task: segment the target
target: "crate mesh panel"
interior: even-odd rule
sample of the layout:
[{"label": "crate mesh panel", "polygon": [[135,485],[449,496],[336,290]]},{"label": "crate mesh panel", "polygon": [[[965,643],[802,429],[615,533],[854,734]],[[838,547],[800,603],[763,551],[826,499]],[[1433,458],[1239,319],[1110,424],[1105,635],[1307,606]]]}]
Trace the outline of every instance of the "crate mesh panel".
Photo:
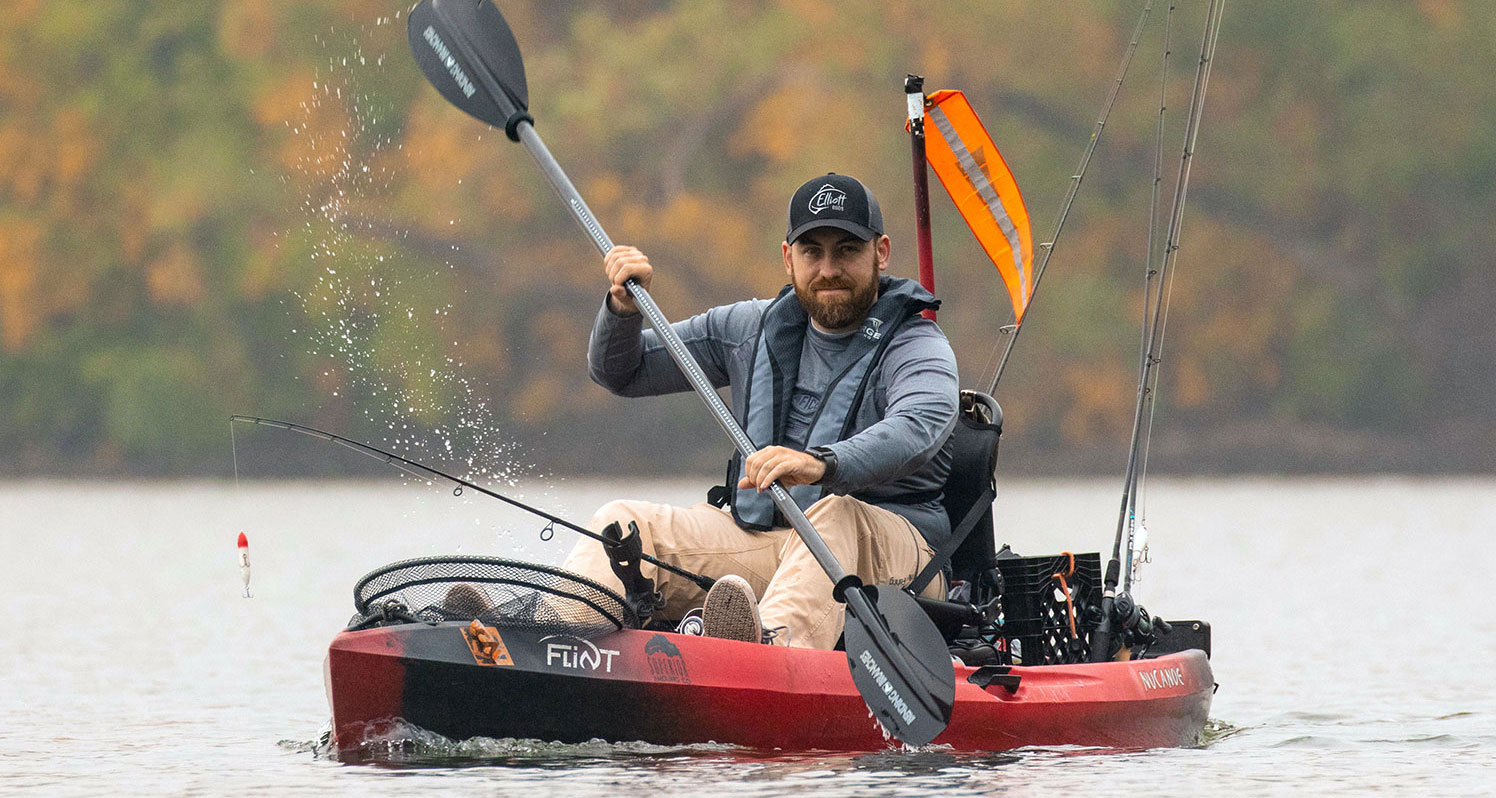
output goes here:
[{"label": "crate mesh panel", "polygon": [[1070,559],[1065,555],[998,559],[996,563],[1002,580],[1002,589],[1000,602],[1003,636],[1017,643],[1024,665],[1072,663],[1086,661],[1091,635],[1099,615],[1090,609],[1099,608],[1101,599],[1101,569],[1099,553],[1074,555],[1075,572],[1066,579],[1074,609],[1079,642],[1075,642],[1070,634],[1069,615],[1061,583],[1053,574],[1068,572]]},{"label": "crate mesh panel", "polygon": [[383,622],[409,622],[411,616],[425,622],[478,620],[488,625],[582,635],[603,633],[639,625],[618,594],[583,576],[553,567],[498,558],[471,556],[446,556],[405,560],[382,567],[363,577],[354,588],[356,614],[349,627],[368,626]]}]

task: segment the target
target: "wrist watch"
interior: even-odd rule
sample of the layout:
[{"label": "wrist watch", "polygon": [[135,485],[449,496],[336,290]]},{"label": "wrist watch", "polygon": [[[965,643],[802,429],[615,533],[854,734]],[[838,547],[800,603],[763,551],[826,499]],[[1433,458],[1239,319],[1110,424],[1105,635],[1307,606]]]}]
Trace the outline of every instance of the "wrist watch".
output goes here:
[{"label": "wrist watch", "polygon": [[825,446],[809,447],[806,452],[824,463],[825,469],[823,475],[815,484],[822,484],[832,479],[836,472],[838,464],[837,456],[833,450]]}]

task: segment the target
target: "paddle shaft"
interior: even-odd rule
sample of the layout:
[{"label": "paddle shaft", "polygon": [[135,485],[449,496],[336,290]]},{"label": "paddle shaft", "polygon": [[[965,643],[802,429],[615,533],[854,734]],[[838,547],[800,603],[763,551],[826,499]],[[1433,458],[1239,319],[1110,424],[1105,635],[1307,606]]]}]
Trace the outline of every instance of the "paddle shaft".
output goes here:
[{"label": "paddle shaft", "polygon": [[[734,418],[681,339],[647,291],[632,278],[624,284],[651,327],[661,339],[670,355],[737,449],[746,458],[758,449]],[[612,241],[530,123],[522,121],[516,126],[520,141],[602,255],[606,255],[614,246]],[[768,488],[773,502],[806,545],[833,583],[838,586],[848,575],[804,513],[777,481]]]}]

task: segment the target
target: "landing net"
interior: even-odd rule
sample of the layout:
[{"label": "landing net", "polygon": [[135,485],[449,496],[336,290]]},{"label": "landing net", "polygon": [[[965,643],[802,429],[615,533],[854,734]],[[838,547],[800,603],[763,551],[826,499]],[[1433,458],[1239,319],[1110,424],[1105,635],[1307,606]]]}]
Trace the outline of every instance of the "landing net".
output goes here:
[{"label": "landing net", "polygon": [[487,625],[585,636],[638,627],[638,620],[615,592],[585,577],[554,567],[497,558],[474,556],[445,556],[405,560],[387,565],[364,576],[354,588],[356,613],[348,628],[361,628],[398,623],[478,620]]}]

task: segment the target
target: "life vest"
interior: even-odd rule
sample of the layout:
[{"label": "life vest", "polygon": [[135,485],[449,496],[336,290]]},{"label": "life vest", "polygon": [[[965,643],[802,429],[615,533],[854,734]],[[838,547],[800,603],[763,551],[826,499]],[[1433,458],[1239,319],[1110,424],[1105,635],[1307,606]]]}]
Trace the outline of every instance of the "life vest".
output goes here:
[{"label": "life vest", "polygon": [[[849,437],[855,430],[856,417],[881,359],[902,323],[922,310],[940,305],[911,279],[884,277],[880,279],[880,294],[859,331],[833,364],[833,376],[823,392],[802,448],[828,445]],[[783,444],[809,318],[789,285],[763,311],[758,339],[749,368],[741,421],[747,435],[758,447]],[[735,488],[742,471],[742,454],[734,454],[726,482],[734,519],[743,529],[765,530],[786,525],[767,493]],[[798,485],[787,490],[798,506],[805,510],[826,493],[821,485]]]}]

